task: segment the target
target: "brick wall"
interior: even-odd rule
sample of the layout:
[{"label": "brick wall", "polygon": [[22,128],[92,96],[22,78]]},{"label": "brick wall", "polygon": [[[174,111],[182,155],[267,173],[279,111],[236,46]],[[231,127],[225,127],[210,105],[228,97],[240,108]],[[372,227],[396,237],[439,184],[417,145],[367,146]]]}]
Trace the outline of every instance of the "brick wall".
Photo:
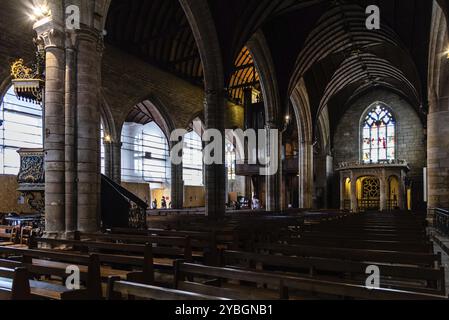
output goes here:
[{"label": "brick wall", "polygon": [[[107,46],[104,53],[102,72],[103,92],[113,115],[116,127],[119,131],[129,112],[135,104],[144,100],[158,99],[164,106],[168,114],[177,128],[186,128],[194,115],[204,110],[204,91],[202,87],[194,85],[172,74],[152,66],[147,63],[112,46]],[[226,127],[243,126],[243,108],[229,103],[225,113]]]}]

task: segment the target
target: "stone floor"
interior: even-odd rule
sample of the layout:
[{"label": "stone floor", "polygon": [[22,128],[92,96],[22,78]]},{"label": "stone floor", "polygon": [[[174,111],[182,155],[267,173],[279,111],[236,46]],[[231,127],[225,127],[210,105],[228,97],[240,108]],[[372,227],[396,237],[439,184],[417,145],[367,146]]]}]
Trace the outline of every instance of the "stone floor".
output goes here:
[{"label": "stone floor", "polygon": [[435,230],[434,229],[430,229],[429,231],[434,241],[434,247],[435,253],[436,253],[440,252],[442,257],[442,266],[444,267],[445,273],[446,294],[449,294],[449,237],[444,236],[439,233]]}]

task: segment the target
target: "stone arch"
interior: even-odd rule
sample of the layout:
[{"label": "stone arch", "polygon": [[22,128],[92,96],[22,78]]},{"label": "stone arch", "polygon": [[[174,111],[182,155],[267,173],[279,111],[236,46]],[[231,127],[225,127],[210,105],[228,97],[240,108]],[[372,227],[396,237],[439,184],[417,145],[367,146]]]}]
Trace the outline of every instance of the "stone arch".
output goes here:
[{"label": "stone arch", "polygon": [[449,153],[449,142],[447,130],[447,124],[449,120],[448,99],[447,88],[449,84],[449,59],[447,59],[448,27],[448,22],[442,8],[436,1],[434,1],[429,49],[428,91],[429,103],[429,111],[427,125],[427,162],[428,187],[427,200],[430,221],[434,218],[433,209],[440,207],[449,207],[449,167],[447,160]]},{"label": "stone arch", "polygon": [[[204,71],[205,95],[206,99],[205,116],[205,122],[206,128],[214,128],[224,133],[224,120],[223,113],[225,109],[224,75],[223,60],[221,49],[214,21],[207,0],[180,0],[180,3],[186,15],[194,36],[198,48]],[[224,154],[224,144],[222,147],[222,164],[207,165],[205,169],[206,201],[206,215],[213,217],[223,216],[225,212],[225,177]]]},{"label": "stone arch", "polygon": [[12,84],[11,81],[12,80],[11,76],[7,76],[0,84],[0,105],[3,101],[3,99]]},{"label": "stone arch", "polygon": [[252,56],[257,70],[260,76],[260,82],[264,100],[266,119],[266,123],[272,123],[277,125],[281,125],[281,112],[280,99],[277,81],[276,71],[269,47],[266,40],[265,36],[262,31],[257,31],[250,39],[246,45]]},{"label": "stone arch", "polygon": [[299,182],[299,207],[304,208],[312,208],[313,169],[313,154],[312,121],[310,110],[310,104],[308,94],[303,80],[302,79],[293,92],[290,99],[292,104],[295,115],[298,128],[298,136],[300,149],[299,152],[299,173],[300,177]]}]

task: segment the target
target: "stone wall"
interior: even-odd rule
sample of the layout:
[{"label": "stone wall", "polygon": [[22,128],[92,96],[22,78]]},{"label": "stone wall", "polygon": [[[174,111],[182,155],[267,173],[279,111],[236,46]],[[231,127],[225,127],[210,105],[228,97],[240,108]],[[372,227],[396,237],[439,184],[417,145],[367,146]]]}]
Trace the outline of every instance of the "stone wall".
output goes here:
[{"label": "stone wall", "polygon": [[407,160],[411,169],[408,176],[413,182],[413,195],[412,200],[415,208],[422,206],[423,196],[423,169],[426,165],[426,144],[423,126],[416,112],[413,108],[407,101],[395,94],[388,91],[387,90],[374,90],[355,101],[348,109],[338,124],[333,140],[334,156],[334,166],[337,167],[339,163],[344,162],[356,161],[360,159],[360,130],[359,126],[362,115],[371,104],[377,101],[383,102],[391,107],[397,122],[397,142],[396,158]]},{"label": "stone wall", "polygon": [[[118,134],[122,125],[131,109],[134,105],[147,99],[159,108],[165,108],[165,112],[170,118],[176,128],[186,128],[196,115],[204,111],[204,91],[202,87],[194,85],[170,73],[161,70],[147,63],[112,46],[107,46],[104,52],[102,70],[103,93],[106,101],[111,111]],[[229,102],[224,115],[227,128],[242,127],[244,114],[243,107],[233,104]]]}]

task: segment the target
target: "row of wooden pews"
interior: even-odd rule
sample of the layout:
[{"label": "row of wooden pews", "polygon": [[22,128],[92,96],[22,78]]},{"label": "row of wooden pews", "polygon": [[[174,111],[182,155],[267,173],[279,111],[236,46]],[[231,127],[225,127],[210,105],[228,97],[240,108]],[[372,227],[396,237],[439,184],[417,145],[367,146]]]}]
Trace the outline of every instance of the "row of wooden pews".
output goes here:
[{"label": "row of wooden pews", "polygon": [[[444,276],[440,255],[434,254],[425,231],[425,223],[421,217],[403,214],[383,216],[374,214],[353,215],[333,213],[316,224],[317,218],[310,225],[305,218],[291,217],[240,217],[241,225],[236,225],[235,221],[220,228],[211,228],[210,222],[204,221],[203,228],[197,220],[191,229],[177,230],[172,228],[140,230],[112,229],[100,234],[76,233],[74,240],[32,239],[29,249],[0,247],[0,268],[27,270],[32,297],[44,299],[70,299],[74,298],[107,299],[168,299],[172,300],[271,299],[446,299]],[[66,269],[72,263],[80,267],[82,286],[81,290],[67,290],[62,284],[67,277]],[[369,289],[365,286],[366,268],[371,265],[379,266],[381,274],[381,288]],[[48,285],[43,290],[41,282]]]}]

